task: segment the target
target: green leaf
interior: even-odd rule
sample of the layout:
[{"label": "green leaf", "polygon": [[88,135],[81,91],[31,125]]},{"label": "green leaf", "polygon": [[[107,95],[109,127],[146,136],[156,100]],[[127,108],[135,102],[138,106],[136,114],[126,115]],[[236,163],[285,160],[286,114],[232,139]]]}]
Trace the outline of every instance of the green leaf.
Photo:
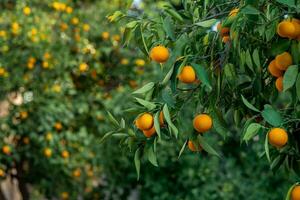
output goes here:
[{"label": "green leaf", "polygon": [[251,123],[253,124],[250,124],[246,130],[245,134],[243,138],[244,141],[248,141],[254,137],[259,131],[262,127],[260,124],[256,123]]},{"label": "green leaf", "polygon": [[241,9],[240,13],[251,15],[259,15],[261,12],[252,6],[250,5],[249,5],[245,6],[245,7]]},{"label": "green leaf", "polygon": [[168,82],[170,79],[172,75],[174,70],[174,66],[173,66],[166,75],[161,84],[164,86],[168,84]]},{"label": "green leaf", "polygon": [[251,54],[250,53],[248,49],[246,52],[246,56],[245,54],[246,57],[245,58],[247,59],[245,60],[248,67],[254,72],[252,60]]},{"label": "green leaf", "polygon": [[135,98],[139,104],[140,104],[145,107],[149,110],[151,110],[155,109],[156,105],[153,103],[139,98]]},{"label": "green leaf", "polygon": [[216,25],[217,19],[210,19],[208,20],[207,20],[195,23],[195,25],[200,26],[206,28],[212,27],[215,23]]},{"label": "green leaf", "polygon": [[278,2],[286,5],[290,7],[295,7],[295,0],[275,0]]},{"label": "green leaf", "polygon": [[154,121],[154,126],[157,134],[159,138],[161,138],[161,134],[160,127],[159,119],[160,111],[159,111],[155,114]]},{"label": "green leaf", "polygon": [[195,70],[198,78],[200,79],[202,84],[206,86],[207,86],[210,91],[212,90],[212,87],[210,81],[208,77],[208,75],[204,67],[201,65],[193,63],[192,66]]},{"label": "green leaf", "polygon": [[133,92],[132,94],[143,94],[151,90],[151,88],[152,90],[155,84],[154,82],[149,82],[151,83],[148,83],[141,88]]},{"label": "green leaf", "polygon": [[134,161],[137,174],[137,180],[139,180],[140,174],[140,155],[141,151],[140,148],[138,148],[135,153],[134,157]]},{"label": "green leaf", "polygon": [[271,162],[269,150],[268,137],[269,132],[268,134],[267,132],[265,139],[264,147],[265,149],[266,156],[268,161]]},{"label": "green leaf", "polygon": [[109,118],[110,121],[117,127],[121,126],[120,125],[119,123],[109,111],[107,111]]},{"label": "green leaf", "polygon": [[164,119],[165,118],[167,122],[167,123],[171,129],[173,134],[174,134],[175,138],[179,137],[178,136],[178,130],[172,122],[170,116],[169,110],[167,104],[165,104],[163,108]]},{"label": "green leaf", "polygon": [[187,144],[188,140],[186,140],[182,146],[178,156],[178,160],[179,159],[185,149],[185,148]]},{"label": "green leaf", "polygon": [[284,75],[283,80],[283,91],[286,91],[294,85],[296,81],[298,73],[298,66],[296,65],[292,65],[291,67],[290,65]]},{"label": "green leaf", "polygon": [[147,153],[148,159],[152,165],[156,166],[157,168],[158,166],[157,159],[156,154],[155,154],[152,146],[149,148],[148,149]]},{"label": "green leaf", "polygon": [[107,132],[100,140],[100,143],[103,143],[106,139],[114,134],[114,131],[109,131],[111,132]]},{"label": "green leaf", "polygon": [[163,27],[165,31],[167,36],[174,41],[175,39],[174,27],[174,23],[169,15],[168,17],[164,18],[163,21]]},{"label": "green leaf", "polygon": [[213,109],[210,113],[213,119],[213,127],[218,134],[219,134],[225,139],[229,132],[224,121],[225,120],[220,118],[222,118],[222,115],[218,113],[216,109]]},{"label": "green leaf", "polygon": [[175,10],[166,8],[165,11],[171,16],[175,19],[180,22],[183,22],[184,21],[180,14],[177,12]]},{"label": "green leaf", "polygon": [[110,16],[109,17],[109,21],[112,22],[119,21],[122,17],[126,16],[120,11],[116,11]]},{"label": "green leaf", "polygon": [[245,105],[246,106],[250,109],[256,112],[261,112],[255,107],[245,98],[243,97],[245,96],[241,95],[242,99],[242,100]]},{"label": "green leaf", "polygon": [[281,115],[270,106],[265,106],[264,110],[261,113],[261,114],[265,121],[266,121],[271,125],[276,127],[280,126],[283,122]]},{"label": "green leaf", "polygon": [[213,149],[204,139],[201,135],[200,133],[198,136],[198,139],[199,143],[204,150],[210,154],[220,157],[220,155],[216,152],[217,151]]},{"label": "green leaf", "polygon": [[299,73],[296,83],[296,91],[298,98],[299,102],[300,100],[300,75]]},{"label": "green leaf", "polygon": [[253,60],[255,64],[257,67],[261,67],[260,63],[260,59],[258,49],[255,49],[252,56],[253,58]]}]

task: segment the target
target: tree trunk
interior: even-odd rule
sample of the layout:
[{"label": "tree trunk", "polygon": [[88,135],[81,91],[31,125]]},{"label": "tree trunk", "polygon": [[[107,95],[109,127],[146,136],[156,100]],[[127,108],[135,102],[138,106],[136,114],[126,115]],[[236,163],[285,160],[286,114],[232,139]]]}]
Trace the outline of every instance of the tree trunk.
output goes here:
[{"label": "tree trunk", "polygon": [[6,200],[5,194],[4,196],[1,186],[0,189],[0,200]]},{"label": "tree trunk", "polygon": [[22,166],[23,165],[22,162],[20,163],[18,163],[16,167],[17,171],[18,186],[23,200],[29,200],[30,198],[30,196],[26,182],[23,177],[23,173],[24,173]]}]

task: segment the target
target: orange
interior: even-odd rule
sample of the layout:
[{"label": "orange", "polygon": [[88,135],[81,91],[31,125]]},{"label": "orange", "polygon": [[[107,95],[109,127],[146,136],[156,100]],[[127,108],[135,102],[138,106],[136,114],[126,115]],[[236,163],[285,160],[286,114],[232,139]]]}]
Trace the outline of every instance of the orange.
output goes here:
[{"label": "orange", "polygon": [[73,173],[73,177],[80,177],[81,175],[81,170],[78,168],[74,170]]},{"label": "orange", "polygon": [[64,158],[68,158],[69,156],[69,152],[67,150],[63,150],[65,151],[62,151],[61,156]]},{"label": "orange", "polygon": [[279,76],[276,80],[275,85],[278,91],[281,92],[283,91],[283,77],[281,76],[280,78]]},{"label": "orange", "polygon": [[276,61],[274,60],[272,61],[271,61],[268,67],[268,70],[272,76],[277,77],[279,77],[283,75],[283,71],[279,70],[276,66]]},{"label": "orange", "polygon": [[154,121],[152,114],[146,113],[142,114],[136,121],[136,125],[138,129],[139,128],[141,130],[148,130],[152,128]]},{"label": "orange", "polygon": [[276,63],[276,67],[281,70],[286,70],[291,64],[292,66],[292,57],[288,52],[284,52],[281,54],[277,55],[275,59]]},{"label": "orange", "polygon": [[225,36],[222,38],[222,42],[225,43],[226,43],[230,41],[230,36]]},{"label": "orange", "polygon": [[165,47],[161,45],[157,46],[151,49],[150,54],[150,58],[156,62],[160,63],[164,63],[169,59],[170,53],[169,55],[169,50]]},{"label": "orange", "polygon": [[277,32],[279,36],[284,37],[293,38],[295,34],[296,30],[296,29],[293,23],[289,21],[283,21],[279,23],[277,27]]},{"label": "orange", "polygon": [[57,131],[61,131],[63,127],[61,123],[60,122],[56,122],[54,126],[54,127]]},{"label": "orange", "polygon": [[220,22],[217,26],[218,31],[219,31],[221,36],[223,37],[224,36],[229,35],[230,29],[227,27],[222,27],[221,23]]},{"label": "orange", "polygon": [[26,111],[21,111],[20,114],[20,118],[22,119],[26,119],[28,116],[28,112]]},{"label": "orange", "polygon": [[62,192],[61,195],[62,200],[66,200],[69,199],[69,193],[67,192]]},{"label": "orange", "polygon": [[30,142],[30,141],[29,137],[24,137],[23,140],[24,145],[25,144],[29,144]]},{"label": "orange", "polygon": [[23,11],[24,15],[30,15],[31,11],[31,8],[27,6],[23,8]]},{"label": "orange", "polygon": [[196,130],[201,133],[203,133],[211,129],[213,124],[212,118],[209,115],[205,114],[200,114],[196,116],[193,121],[193,125],[195,129]]},{"label": "orange", "polygon": [[203,148],[199,145],[197,149],[194,144],[190,139],[188,142],[188,148],[193,152],[201,151],[202,149]]},{"label": "orange", "polygon": [[275,128],[271,129],[271,130],[268,135],[269,142],[271,145],[279,148],[285,146],[288,141],[288,135],[286,131],[284,129],[280,128]]},{"label": "orange", "polygon": [[2,148],[2,152],[7,155],[11,154],[11,150],[10,146],[6,145],[5,144]]},{"label": "orange", "polygon": [[299,20],[297,19],[292,19],[291,22],[294,26],[295,28],[295,33],[293,34],[293,38],[297,38],[300,34],[300,27]]},{"label": "orange", "polygon": [[101,36],[103,40],[108,40],[110,36],[110,33],[108,32],[103,32]]},{"label": "orange", "polygon": [[5,175],[5,171],[2,169],[0,169],[0,177],[4,177]]},{"label": "orange", "polygon": [[46,139],[47,141],[51,141],[53,137],[51,133],[49,131],[46,135]]},{"label": "orange", "polygon": [[161,127],[164,123],[164,115],[162,111],[161,111],[159,117],[159,121]]},{"label": "orange", "polygon": [[293,189],[291,193],[291,200],[300,200],[300,185],[296,185]]},{"label": "orange", "polygon": [[44,152],[44,156],[48,158],[50,158],[52,155],[52,150],[49,148],[45,148],[43,154]]},{"label": "orange", "polygon": [[181,72],[178,76],[179,80],[184,83],[193,83],[196,79],[196,74],[192,66],[187,66],[183,67],[183,68]]},{"label": "orange", "polygon": [[143,130],[143,135],[144,133],[145,137],[149,138],[153,136],[156,132],[154,125],[151,129],[147,130]]}]

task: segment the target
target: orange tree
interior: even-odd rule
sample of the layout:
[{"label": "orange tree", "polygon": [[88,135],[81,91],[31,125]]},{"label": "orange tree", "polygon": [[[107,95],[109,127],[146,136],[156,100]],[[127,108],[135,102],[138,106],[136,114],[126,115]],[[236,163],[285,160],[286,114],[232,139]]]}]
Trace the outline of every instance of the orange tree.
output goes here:
[{"label": "orange tree", "polygon": [[[138,57],[133,50],[125,50],[121,48],[120,42],[122,29],[105,24],[105,13],[113,9],[121,9],[125,7],[125,3],[120,1],[91,3],[85,3],[81,1],[48,1],[7,1],[1,2],[0,29],[1,56],[0,61],[0,78],[1,92],[0,113],[1,135],[0,172],[1,180],[10,177],[17,180],[20,191],[24,199],[30,199],[30,194],[28,188],[29,184],[46,197],[58,197],[62,199],[73,199],[79,195],[99,199],[99,194],[92,194],[94,187],[98,187],[100,183],[99,178],[101,174],[101,151],[97,139],[108,127],[103,108],[112,109],[111,93],[121,93],[126,88],[137,87],[137,82],[134,78],[136,74],[143,73],[144,60]],[[116,106],[114,111],[118,111]]]},{"label": "orange tree", "polygon": [[[215,145],[208,142],[211,135],[219,134],[221,138],[234,137],[236,132],[240,137],[242,142],[250,143],[253,138],[264,140],[264,151],[262,155],[268,160],[273,171],[277,171],[283,165],[289,170],[299,174],[299,123],[300,77],[298,73],[300,24],[298,17],[299,2],[295,1],[278,0],[274,1],[195,1],[185,0],[175,6],[170,3],[162,3],[157,11],[160,15],[135,12],[124,13],[117,11],[108,18],[112,21],[118,21],[125,18],[130,19],[126,26],[124,36],[126,45],[132,41],[154,62],[161,71],[152,82],[148,83],[133,93],[136,106],[131,109],[138,112],[132,125],[126,125],[124,119],[120,121],[114,120],[118,130],[107,134],[107,136],[122,132],[126,133],[122,141],[124,145],[135,151],[135,165],[139,176],[141,158],[145,156],[153,165],[158,166],[156,153],[158,145],[166,141],[175,142],[182,145],[179,156],[187,146],[192,151],[216,155],[222,157],[222,153],[214,149]],[[297,187],[292,186],[286,198],[299,199]]]}]

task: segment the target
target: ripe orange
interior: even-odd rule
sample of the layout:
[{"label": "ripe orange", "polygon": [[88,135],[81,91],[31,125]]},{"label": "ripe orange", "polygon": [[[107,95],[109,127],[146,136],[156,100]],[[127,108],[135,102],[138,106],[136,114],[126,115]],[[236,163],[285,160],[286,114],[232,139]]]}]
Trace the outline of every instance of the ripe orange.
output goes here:
[{"label": "ripe orange", "polygon": [[275,85],[278,91],[281,92],[283,91],[283,77],[281,76],[280,78],[279,76],[276,80]]},{"label": "ripe orange", "polygon": [[280,128],[275,128],[271,129],[271,130],[268,135],[269,142],[271,145],[279,148],[285,146],[288,141],[288,135],[286,131],[284,129]]},{"label": "ripe orange", "polygon": [[291,200],[300,200],[300,185],[296,185],[293,189],[291,195]]},{"label": "ripe orange", "polygon": [[78,168],[74,170],[73,173],[73,177],[80,177],[81,175],[81,170]]},{"label": "ripe orange", "polygon": [[69,152],[67,150],[63,150],[61,154],[62,157],[64,158],[68,158],[69,156]]},{"label": "ripe orange", "polygon": [[187,66],[183,67],[183,68],[181,72],[178,76],[178,77],[181,82],[189,84],[189,83],[193,83],[196,79],[196,74],[192,66]]},{"label": "ripe orange", "polygon": [[222,38],[222,42],[225,43],[226,43],[230,41],[230,36],[225,36]]},{"label": "ripe orange", "polygon": [[231,30],[227,27],[222,27],[221,23],[220,22],[217,26],[218,31],[219,31],[221,36],[223,37],[224,36],[228,36],[230,31]]},{"label": "ripe orange", "polygon": [[277,77],[279,77],[283,75],[283,71],[279,70],[276,66],[276,61],[274,60],[272,61],[271,61],[268,67],[268,70],[272,76]]},{"label": "ripe orange", "polygon": [[164,63],[169,59],[170,53],[169,55],[169,50],[165,47],[161,45],[157,46],[151,49],[150,54],[150,58],[155,61],[159,63]]},{"label": "ripe orange", "polygon": [[143,130],[143,135],[144,133],[145,137],[149,138],[153,136],[156,132],[154,125],[151,129],[147,130]]},{"label": "ripe orange", "polygon": [[209,115],[205,114],[200,114],[196,116],[193,121],[193,125],[195,129],[196,130],[201,133],[203,133],[211,129],[213,124],[212,118]]},{"label": "ripe orange", "polygon": [[46,135],[46,139],[47,141],[51,141],[53,137],[51,133],[49,131]]},{"label": "ripe orange", "polygon": [[4,177],[5,175],[5,171],[2,169],[0,169],[0,177]]},{"label": "ripe orange", "polygon": [[162,111],[161,111],[159,116],[159,120],[160,126],[163,126],[164,122],[164,115]]},{"label": "ripe orange", "polygon": [[289,21],[283,21],[279,23],[277,27],[277,32],[279,36],[284,37],[293,38],[295,34],[296,30],[296,29],[293,23]]},{"label": "ripe orange", "polygon": [[110,36],[110,33],[108,32],[103,32],[101,36],[103,40],[108,40]]},{"label": "ripe orange", "polygon": [[44,152],[44,156],[48,158],[50,158],[52,155],[52,150],[49,148],[45,148],[43,154]]},{"label": "ripe orange", "polygon": [[23,8],[23,11],[24,15],[30,15],[31,11],[31,8],[27,6]]},{"label": "ripe orange", "polygon": [[201,151],[202,149],[203,148],[199,145],[197,149],[194,144],[190,139],[188,142],[188,148],[193,152]]},{"label": "ripe orange", "polygon": [[300,34],[300,22],[299,24],[300,21],[297,19],[292,19],[291,22],[294,26],[295,28],[295,32],[293,36],[293,38],[297,38]]},{"label": "ripe orange", "polygon": [[54,126],[54,127],[57,131],[61,131],[63,127],[61,123],[62,122],[56,122]]},{"label": "ripe orange", "polygon": [[148,113],[146,113],[142,114],[136,121],[136,125],[138,129],[139,128],[141,130],[148,130],[152,128],[154,121],[152,114]]},{"label": "ripe orange", "polygon": [[2,152],[7,155],[10,155],[11,154],[11,150],[10,146],[6,145],[5,144],[2,148]]},{"label": "ripe orange", "polygon": [[284,52],[281,54],[277,55],[275,59],[276,63],[276,67],[280,70],[286,70],[291,64],[292,66],[292,57],[288,52]]},{"label": "ripe orange", "polygon": [[25,144],[29,144],[30,142],[30,141],[29,137],[24,137],[23,140],[24,145]]},{"label": "ripe orange", "polygon": [[69,199],[69,193],[67,192],[62,192],[61,195],[62,200],[66,200]]}]

